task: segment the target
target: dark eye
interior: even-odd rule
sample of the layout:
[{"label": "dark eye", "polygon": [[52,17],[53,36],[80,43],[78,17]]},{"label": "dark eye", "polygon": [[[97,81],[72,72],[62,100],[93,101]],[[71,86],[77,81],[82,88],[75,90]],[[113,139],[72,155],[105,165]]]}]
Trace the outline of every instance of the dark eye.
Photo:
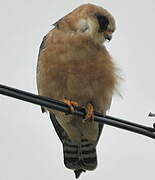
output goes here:
[{"label": "dark eye", "polygon": [[99,32],[103,32],[103,31],[107,30],[107,29],[109,22],[108,18],[107,17],[100,14],[97,14],[95,15],[98,21],[99,25]]}]

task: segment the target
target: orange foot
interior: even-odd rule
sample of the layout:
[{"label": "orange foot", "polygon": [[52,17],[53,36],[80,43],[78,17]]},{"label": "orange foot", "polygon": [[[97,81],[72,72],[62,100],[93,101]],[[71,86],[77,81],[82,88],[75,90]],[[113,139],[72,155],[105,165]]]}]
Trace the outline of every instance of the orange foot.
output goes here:
[{"label": "orange foot", "polygon": [[76,110],[73,108],[78,106],[78,103],[74,101],[71,101],[65,98],[63,101],[64,103],[68,105],[71,112],[72,113]]},{"label": "orange foot", "polygon": [[90,122],[94,120],[94,108],[92,104],[90,103],[88,103],[85,109],[86,114],[84,119],[83,122],[90,121]]}]

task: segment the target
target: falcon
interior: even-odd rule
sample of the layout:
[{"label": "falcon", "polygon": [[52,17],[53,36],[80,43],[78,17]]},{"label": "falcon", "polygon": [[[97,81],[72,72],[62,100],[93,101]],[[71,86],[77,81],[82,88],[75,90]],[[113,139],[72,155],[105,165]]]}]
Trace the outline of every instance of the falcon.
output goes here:
[{"label": "falcon", "polygon": [[46,97],[65,102],[69,107],[71,112],[74,112],[76,106],[82,106],[85,110],[85,118],[78,117],[53,110],[49,108],[42,107],[43,112],[49,112],[52,123],[59,138],[63,146],[64,163],[67,168],[74,170],[75,176],[77,179],[82,172],[93,170],[97,167],[97,158],[96,147],[102,131],[103,125],[104,124],[94,121],[93,116],[94,112],[97,111],[105,115],[111,104],[112,96],[116,89],[118,78],[115,65],[112,58],[104,45],[106,41],[110,41],[115,30],[115,21],[112,15],[105,8],[91,4],[84,4],[75,9],[70,13],[53,24],[54,28],[45,35],[41,44],[38,57],[37,72],[37,80],[38,94]]}]

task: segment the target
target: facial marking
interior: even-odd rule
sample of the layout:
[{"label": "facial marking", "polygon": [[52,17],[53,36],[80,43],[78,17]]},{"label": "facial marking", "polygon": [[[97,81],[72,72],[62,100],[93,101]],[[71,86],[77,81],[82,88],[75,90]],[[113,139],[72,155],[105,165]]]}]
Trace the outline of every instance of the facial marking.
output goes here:
[{"label": "facial marking", "polygon": [[87,32],[89,30],[89,26],[86,20],[84,19],[83,19],[79,21],[78,26],[79,28],[77,29],[81,32]]},{"label": "facial marking", "polygon": [[95,14],[96,17],[98,21],[99,27],[99,32],[103,32],[103,31],[107,30],[109,23],[109,21],[107,17],[97,13],[98,14]]}]

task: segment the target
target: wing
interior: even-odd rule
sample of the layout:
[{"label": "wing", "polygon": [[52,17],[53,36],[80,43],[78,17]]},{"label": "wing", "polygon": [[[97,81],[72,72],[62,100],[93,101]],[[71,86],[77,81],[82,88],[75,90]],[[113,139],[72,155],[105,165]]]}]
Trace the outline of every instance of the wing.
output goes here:
[{"label": "wing", "polygon": [[[45,49],[46,45],[47,36],[48,35],[44,36],[40,46],[38,55],[37,68],[37,73],[36,71],[37,77],[37,83],[38,85],[38,81],[39,67],[39,61],[40,61],[39,57],[44,49]],[[44,112],[43,108],[42,111],[43,112]],[[37,85],[37,87],[38,87],[38,86]],[[38,90],[39,92],[39,89]]]},{"label": "wing", "polygon": [[45,49],[46,45],[45,47],[47,36],[48,35],[44,36],[39,49],[39,54],[38,55],[39,57],[43,49]]},{"label": "wing", "polygon": [[62,143],[65,141],[63,140],[67,138],[67,133],[66,135],[65,131],[58,122],[54,114],[55,113],[50,113],[50,118],[56,132],[59,138]]},{"label": "wing", "polygon": [[[39,56],[40,56],[42,51],[44,50],[46,46],[45,47],[47,36],[48,35],[44,36],[40,46],[38,56],[37,69],[37,75],[38,77],[39,65]],[[41,109],[42,113],[46,112],[46,111],[42,106]],[[38,78],[37,76],[37,80],[38,82]],[[38,83],[37,82],[37,84],[38,84]],[[38,89],[38,91],[39,91],[39,90]]]}]

